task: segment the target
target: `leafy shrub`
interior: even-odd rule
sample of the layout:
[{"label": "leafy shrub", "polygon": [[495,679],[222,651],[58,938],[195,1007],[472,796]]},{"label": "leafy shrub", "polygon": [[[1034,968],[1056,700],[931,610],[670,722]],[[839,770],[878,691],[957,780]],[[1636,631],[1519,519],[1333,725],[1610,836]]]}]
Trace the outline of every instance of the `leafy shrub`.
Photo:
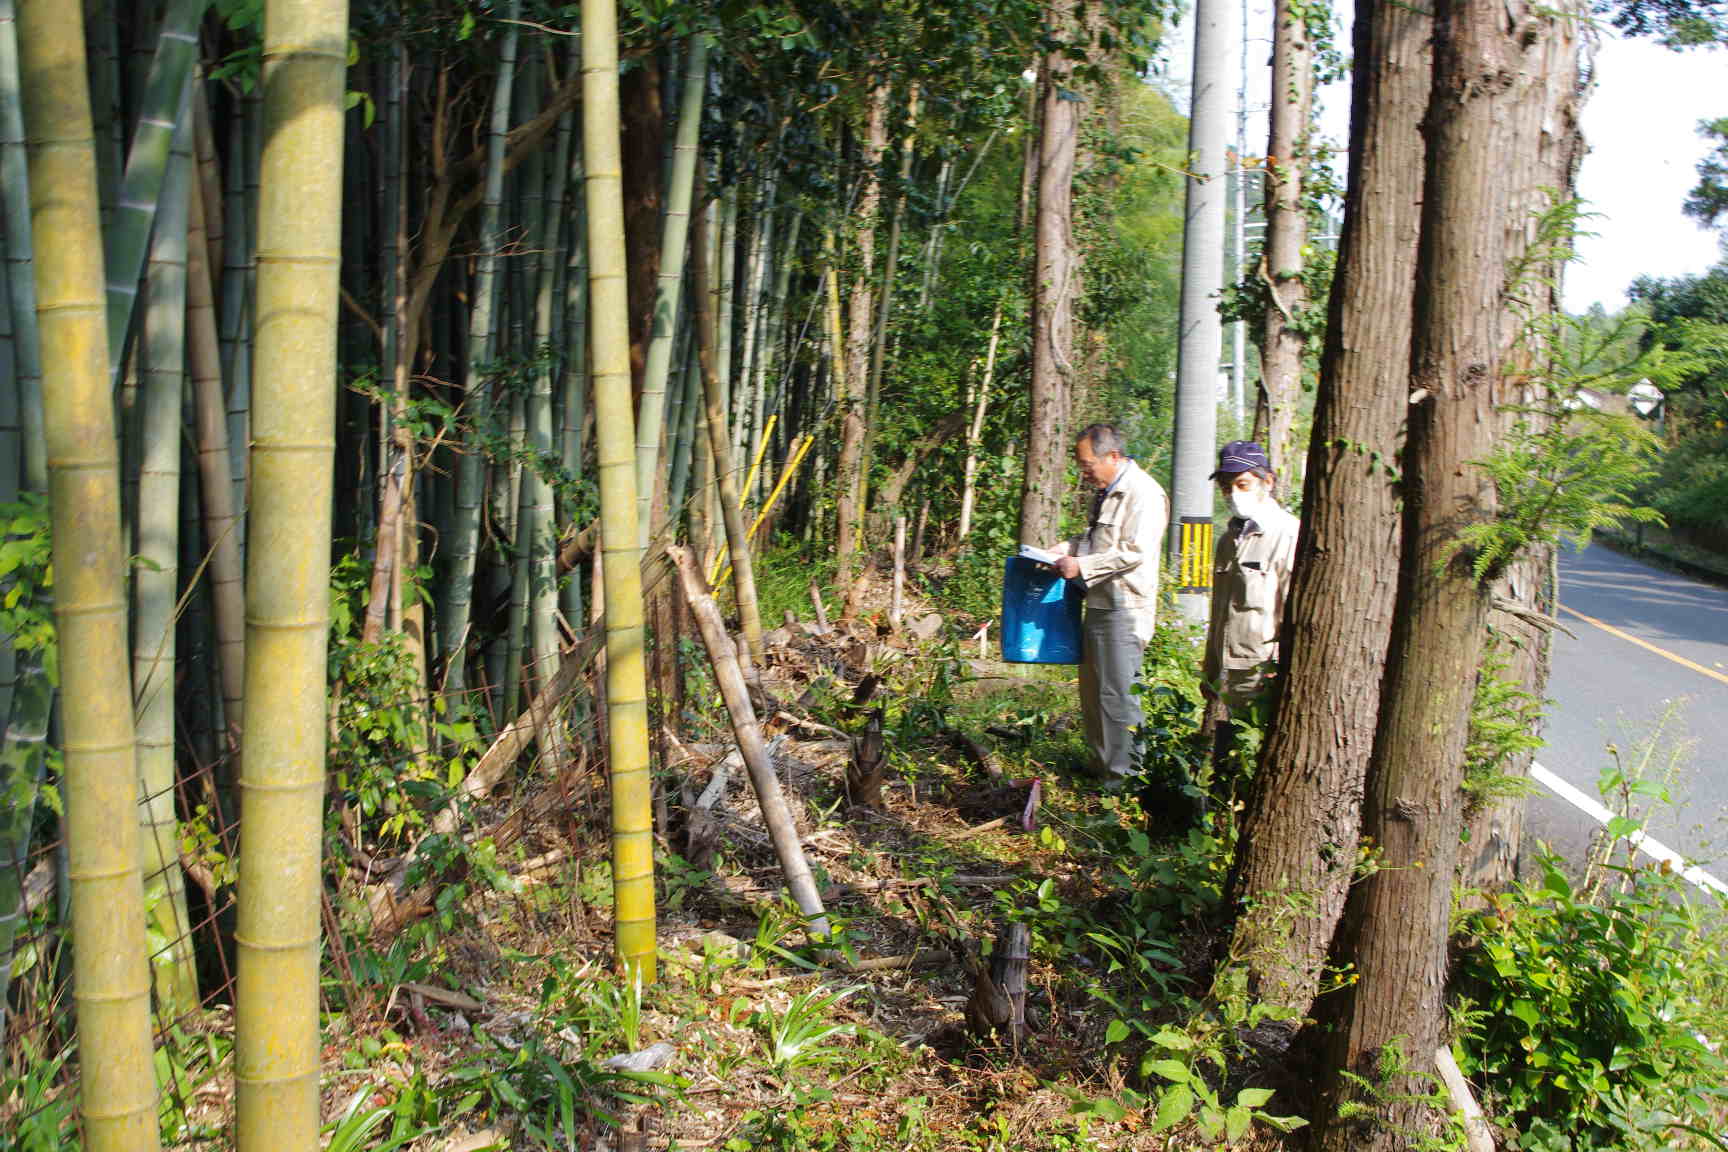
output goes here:
[{"label": "leafy shrub", "polygon": [[1669,868],[1620,869],[1627,882],[1591,899],[1573,889],[1555,856],[1545,856],[1540,883],[1519,885],[1467,920],[1459,971],[1465,1029],[1461,1067],[1489,1086],[1489,1098],[1502,1124],[1519,1133],[1514,1146],[1534,1152],[1582,1152],[1587,1149],[1668,1149],[1687,1146],[1677,1139],[1680,1124],[1714,1128],[1728,1101],[1728,1068],[1717,1046],[1728,1033],[1728,935],[1717,908],[1703,908]]}]

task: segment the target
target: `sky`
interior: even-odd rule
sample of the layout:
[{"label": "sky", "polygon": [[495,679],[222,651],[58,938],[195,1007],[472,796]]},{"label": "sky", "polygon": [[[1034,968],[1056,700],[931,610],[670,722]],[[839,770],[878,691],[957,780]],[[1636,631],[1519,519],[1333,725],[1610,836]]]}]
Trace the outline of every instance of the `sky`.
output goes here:
[{"label": "sky", "polygon": [[[1626,287],[1641,274],[1668,277],[1703,272],[1720,259],[1716,236],[1683,214],[1682,203],[1696,181],[1696,165],[1710,147],[1696,132],[1698,120],[1728,116],[1728,51],[1695,49],[1676,53],[1648,41],[1623,39],[1605,32],[1595,58],[1595,84],[1583,110],[1583,126],[1589,150],[1579,173],[1578,193],[1594,216],[1583,225],[1594,234],[1580,239],[1577,261],[1568,268],[1564,285],[1566,309],[1577,313],[1598,302],[1611,311],[1624,305]],[[1243,59],[1240,27],[1247,22],[1247,153],[1257,154],[1265,148],[1265,106],[1269,97],[1270,4],[1260,0],[1237,4],[1229,56],[1234,93]],[[1173,32],[1162,70],[1162,83],[1185,113],[1191,62],[1191,21],[1184,18]],[[1348,135],[1348,83],[1337,83],[1319,94],[1321,135],[1343,144]],[[1347,45],[1347,27],[1338,36]]]}]

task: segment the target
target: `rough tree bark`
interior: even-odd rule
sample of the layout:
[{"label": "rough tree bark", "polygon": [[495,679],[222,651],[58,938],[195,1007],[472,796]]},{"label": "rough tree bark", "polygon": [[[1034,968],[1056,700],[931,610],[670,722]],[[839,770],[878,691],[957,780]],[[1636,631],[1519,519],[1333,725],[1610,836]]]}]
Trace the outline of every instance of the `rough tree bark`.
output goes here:
[{"label": "rough tree bark", "polygon": [[1308,303],[1302,275],[1307,234],[1304,189],[1313,82],[1313,45],[1306,22],[1307,6],[1280,0],[1275,13],[1269,143],[1264,176],[1265,242],[1260,271],[1270,296],[1262,320],[1262,371],[1254,428],[1280,477],[1290,476],[1291,439],[1307,341],[1294,321],[1297,313]]},{"label": "rough tree bark", "polygon": [[[1379,867],[1351,889],[1334,957],[1355,970],[1352,985],[1320,1003],[1325,1038],[1314,1146],[1327,1152],[1394,1152],[1437,1124],[1424,1087],[1434,1050],[1445,1041],[1444,991],[1451,896],[1459,848],[1463,754],[1472,693],[1491,611],[1491,582],[1475,577],[1468,552],[1457,547],[1459,531],[1494,516],[1498,502],[1489,476],[1470,463],[1491,453],[1502,423],[1500,408],[1516,395],[1505,374],[1509,269],[1515,256],[1507,224],[1524,215],[1514,148],[1530,141],[1545,109],[1532,92],[1543,87],[1551,42],[1565,16],[1520,3],[1445,0],[1436,8],[1433,87],[1424,131],[1428,140],[1415,309],[1400,582],[1379,724],[1367,782],[1362,828],[1380,851]],[[1360,1106],[1347,1121],[1338,1112],[1347,1100]],[[1365,1092],[1344,1073],[1360,1075],[1374,1089]]]},{"label": "rough tree bark", "polygon": [[[1075,251],[1072,227],[1072,188],[1078,137],[1079,104],[1072,89],[1073,62],[1062,50],[1049,52],[1043,69],[1042,128],[1039,149],[1032,303],[1032,361],[1025,466],[1019,518],[1019,539],[1022,544],[1043,545],[1056,539],[1065,485],[1068,423],[1074,368],[1072,359]],[[1064,38],[1074,32],[1075,0],[1056,0],[1049,11],[1054,34]]]},{"label": "rough tree bark", "polygon": [[847,388],[839,399],[843,413],[836,471],[836,588],[844,592],[852,585],[852,569],[860,527],[859,481],[866,427],[863,407],[872,341],[873,291],[876,219],[880,208],[880,162],[886,145],[889,89],[885,83],[877,83],[871,90],[860,168],[860,188],[854,212],[858,224],[856,236],[856,265],[848,301],[848,327],[844,346],[845,370],[842,378]]},{"label": "rough tree bark", "polygon": [[[1233,890],[1243,909],[1235,932],[1261,997],[1306,1012],[1342,907],[1355,857],[1363,784],[1372,747],[1397,577],[1399,529],[1395,458],[1405,413],[1424,144],[1418,128],[1430,88],[1429,16],[1400,4],[1379,0],[1359,8],[1354,30],[1355,66],[1348,197],[1318,387],[1303,503],[1304,521],[1285,625],[1284,683],[1244,821]],[[1312,901],[1312,910],[1292,918],[1281,907],[1286,892]]]}]

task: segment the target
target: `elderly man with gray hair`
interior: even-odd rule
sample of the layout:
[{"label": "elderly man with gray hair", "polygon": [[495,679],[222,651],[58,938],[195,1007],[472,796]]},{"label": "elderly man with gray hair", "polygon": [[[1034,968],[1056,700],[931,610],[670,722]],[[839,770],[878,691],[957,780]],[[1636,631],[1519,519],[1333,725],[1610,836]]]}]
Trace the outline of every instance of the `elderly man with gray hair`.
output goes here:
[{"label": "elderly man with gray hair", "polygon": [[1096,489],[1087,531],[1050,549],[1060,558],[1054,563],[1063,577],[1084,582],[1086,600],[1079,691],[1092,771],[1105,779],[1132,774],[1134,732],[1144,720],[1133,686],[1155,626],[1160,556],[1169,520],[1169,502],[1160,484],[1125,454],[1121,431],[1109,424],[1091,424],[1078,434],[1074,457],[1084,480]]}]

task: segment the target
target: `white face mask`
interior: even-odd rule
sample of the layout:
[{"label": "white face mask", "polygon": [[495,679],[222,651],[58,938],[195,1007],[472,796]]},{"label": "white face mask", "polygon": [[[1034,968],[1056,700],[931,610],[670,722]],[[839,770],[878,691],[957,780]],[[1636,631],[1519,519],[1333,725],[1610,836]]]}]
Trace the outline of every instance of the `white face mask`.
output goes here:
[{"label": "white face mask", "polygon": [[1263,490],[1257,487],[1247,490],[1232,489],[1228,495],[1230,505],[1235,515],[1244,519],[1252,519],[1263,507],[1266,497]]}]

